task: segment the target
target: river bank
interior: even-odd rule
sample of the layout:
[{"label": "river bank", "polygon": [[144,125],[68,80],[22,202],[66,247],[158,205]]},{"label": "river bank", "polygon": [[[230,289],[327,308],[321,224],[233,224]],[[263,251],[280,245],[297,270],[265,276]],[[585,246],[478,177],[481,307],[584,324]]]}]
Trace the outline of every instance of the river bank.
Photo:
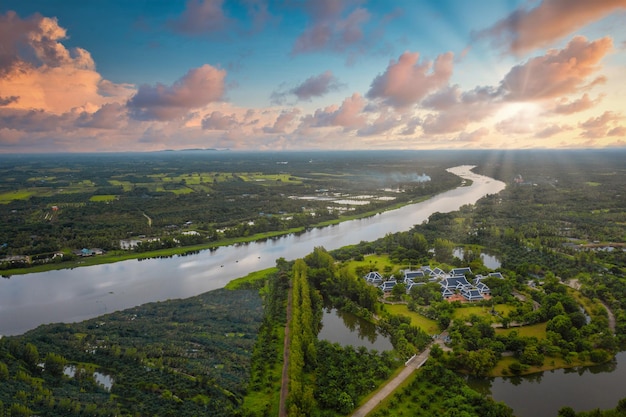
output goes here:
[{"label": "river bank", "polygon": [[[287,235],[303,233],[310,229],[333,226],[344,222],[362,219],[425,201],[434,197],[434,194],[417,199],[411,200],[355,215],[341,215],[338,219],[325,221],[311,225],[283,230],[258,233],[253,235],[234,238],[225,238],[215,241],[195,245],[176,247],[144,252],[137,252],[130,250],[121,250],[111,251],[105,254],[79,258],[58,263],[54,262],[27,267],[7,269],[0,272],[1,276],[5,278],[15,275],[20,275],[66,269],[71,269],[119,262],[136,259],[140,260],[178,256],[185,256],[207,250],[214,250],[220,247],[236,245],[279,238]],[[461,187],[471,186],[471,181],[466,181]]]}]

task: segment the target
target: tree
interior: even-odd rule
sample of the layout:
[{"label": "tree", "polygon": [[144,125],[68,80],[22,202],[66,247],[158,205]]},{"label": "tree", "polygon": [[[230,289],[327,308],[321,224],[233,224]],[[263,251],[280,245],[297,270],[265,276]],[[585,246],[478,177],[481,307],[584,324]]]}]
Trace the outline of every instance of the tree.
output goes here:
[{"label": "tree", "polygon": [[24,348],[22,352],[22,358],[28,365],[32,367],[36,367],[39,362],[39,354],[36,346],[31,343],[27,343]]},{"label": "tree", "polygon": [[454,245],[451,241],[444,239],[440,238],[436,238],[434,242],[435,259],[439,262],[444,263],[448,263],[448,264],[452,263],[453,259],[453,255]]},{"label": "tree", "polygon": [[402,283],[397,283],[392,289],[392,298],[395,300],[400,300],[402,297],[406,292],[406,285]]},{"label": "tree", "polygon": [[52,352],[51,352],[46,355],[45,362],[45,371],[51,375],[55,377],[60,377],[63,373],[66,362],[66,359],[60,355]]},{"label": "tree", "polygon": [[558,410],[558,416],[561,417],[576,417],[576,413],[574,409],[570,407],[562,407],[562,408]]}]

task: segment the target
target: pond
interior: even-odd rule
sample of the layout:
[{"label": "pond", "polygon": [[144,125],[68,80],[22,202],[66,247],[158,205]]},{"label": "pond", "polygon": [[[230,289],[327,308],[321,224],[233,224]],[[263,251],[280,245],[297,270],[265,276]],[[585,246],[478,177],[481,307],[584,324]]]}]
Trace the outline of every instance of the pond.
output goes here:
[{"label": "pond", "polygon": [[[96,371],[92,375],[96,383],[101,386],[107,391],[110,391],[113,385],[113,380],[112,376],[105,373],[100,372]],[[78,369],[75,365],[66,365],[64,368],[63,373],[70,378],[74,378]],[[82,372],[85,370],[81,368]]]},{"label": "pond", "polygon": [[389,339],[378,332],[374,324],[355,315],[350,313],[342,312],[336,309],[325,309],[322,320],[322,328],[318,336],[318,340],[325,340],[345,346],[351,345],[357,348],[362,346],[370,350],[385,351],[392,350],[393,347]]},{"label": "pond", "polygon": [[[495,270],[501,267],[501,263],[497,256],[485,252],[481,252],[480,256],[482,261],[485,266],[490,269]],[[453,255],[459,259],[463,259],[464,253],[464,249],[459,247],[453,250]]]},{"label": "pond", "polygon": [[626,397],[626,388],[623,383],[626,379],[626,352],[619,352],[613,361],[602,365],[555,370],[522,377],[484,378],[472,378],[468,381],[471,387],[480,392],[490,395],[497,401],[502,401],[512,408],[517,417],[551,416],[556,417],[560,408],[568,406],[578,412],[598,409],[607,409],[614,408],[621,399]]}]

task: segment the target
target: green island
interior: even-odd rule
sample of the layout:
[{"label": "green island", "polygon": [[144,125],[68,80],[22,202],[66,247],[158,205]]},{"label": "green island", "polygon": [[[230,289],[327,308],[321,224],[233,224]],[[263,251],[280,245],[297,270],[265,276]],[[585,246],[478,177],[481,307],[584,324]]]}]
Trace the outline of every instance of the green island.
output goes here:
[{"label": "green island", "polygon": [[[300,260],[277,259],[275,267],[233,281],[225,288],[186,299],[147,304],[78,323],[45,325],[24,334],[0,338],[0,415],[15,416],[168,416],[191,415],[222,416],[432,416],[514,416],[512,408],[468,387],[464,376],[513,376],[609,362],[626,343],[626,253],[624,247],[626,224],[623,155],[574,153],[561,160],[550,154],[498,153],[474,171],[507,182],[507,189],[453,213],[434,213],[429,220],[406,231],[331,251],[319,247]],[[393,345],[393,350],[377,351],[318,339],[325,310],[332,308],[371,323]],[[609,410],[578,411],[562,406],[557,416],[626,416],[626,398]],[[400,384],[364,414],[358,414],[393,381],[401,379]],[[486,266],[483,256],[486,252],[500,260],[496,268]],[[424,355],[425,363],[414,361]]]}]

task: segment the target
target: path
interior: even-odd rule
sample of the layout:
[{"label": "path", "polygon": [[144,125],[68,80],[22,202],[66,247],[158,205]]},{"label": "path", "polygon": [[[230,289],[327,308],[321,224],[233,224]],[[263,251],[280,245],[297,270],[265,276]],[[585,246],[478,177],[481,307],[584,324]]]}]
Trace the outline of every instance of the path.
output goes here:
[{"label": "path", "polygon": [[279,410],[279,417],[288,417],[288,413],[286,407],[286,403],[288,392],[288,388],[289,382],[288,378],[289,358],[289,330],[292,314],[292,290],[290,286],[288,293],[288,296],[286,314],[286,320],[284,340],[283,359],[283,363]]},{"label": "path", "polygon": [[609,328],[614,335],[616,332],[616,320],[614,315],[612,311],[606,303],[602,301],[600,301],[606,310],[608,315],[608,324]]},{"label": "path", "polygon": [[144,212],[142,212],[142,214],[148,221],[148,226],[151,227],[152,225],[152,219]]},{"label": "path", "polygon": [[[431,348],[430,346],[418,355],[413,357],[405,364],[405,368],[378,391],[364,404],[355,411],[352,415],[352,417],[365,417],[382,401],[396,390],[413,372],[424,364],[428,358],[430,353]],[[439,338],[436,339],[435,343],[439,344],[441,348],[445,347],[443,342],[448,333],[442,333]]]},{"label": "path", "polygon": [[[607,312],[608,318],[608,327],[614,335],[616,331],[616,321],[615,316],[612,311],[606,303],[602,300],[598,300],[603,306]],[[581,287],[580,282],[576,279],[571,279],[567,281],[566,280],[565,285],[580,291]]]}]

